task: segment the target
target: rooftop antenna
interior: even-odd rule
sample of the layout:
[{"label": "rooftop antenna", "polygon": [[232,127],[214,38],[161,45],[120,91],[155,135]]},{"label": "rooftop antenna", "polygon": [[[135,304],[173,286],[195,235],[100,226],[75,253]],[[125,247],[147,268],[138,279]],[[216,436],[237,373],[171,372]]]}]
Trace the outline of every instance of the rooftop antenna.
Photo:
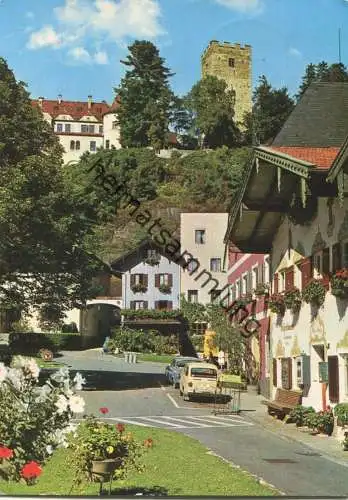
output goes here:
[{"label": "rooftop antenna", "polygon": [[338,33],[338,41],[339,57],[339,64],[341,64],[341,28],[339,28]]}]

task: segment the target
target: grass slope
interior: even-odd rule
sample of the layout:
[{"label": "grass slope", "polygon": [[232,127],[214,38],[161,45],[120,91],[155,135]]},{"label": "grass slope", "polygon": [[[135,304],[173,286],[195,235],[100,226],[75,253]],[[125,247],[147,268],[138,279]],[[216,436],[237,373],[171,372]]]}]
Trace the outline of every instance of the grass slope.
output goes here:
[{"label": "grass slope", "polygon": [[[126,429],[132,431],[137,439],[142,440],[151,437],[154,441],[154,447],[145,454],[144,461],[146,468],[143,473],[131,472],[126,480],[113,482],[112,494],[117,495],[134,494],[138,492],[175,496],[197,496],[201,495],[216,496],[276,496],[277,492],[268,487],[260,484],[249,474],[231,466],[222,460],[209,453],[205,447],[193,439],[176,432],[150,428],[146,429],[128,425]],[[67,463],[67,450],[61,449],[56,451],[45,467],[42,475],[35,486],[27,486],[23,484],[0,482],[0,491],[6,494],[17,495],[98,495],[99,487],[97,483],[83,485],[79,488],[71,489],[74,477],[72,472]]]}]

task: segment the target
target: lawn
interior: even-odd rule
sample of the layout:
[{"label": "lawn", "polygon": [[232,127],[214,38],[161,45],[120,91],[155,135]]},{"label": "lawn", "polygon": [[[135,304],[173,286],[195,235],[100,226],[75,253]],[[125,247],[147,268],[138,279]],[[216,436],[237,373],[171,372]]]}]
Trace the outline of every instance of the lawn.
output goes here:
[{"label": "lawn", "polygon": [[138,360],[141,361],[149,362],[160,363],[170,364],[174,356],[172,355],[160,355],[149,353],[140,353],[142,354],[138,354]]},{"label": "lawn", "polygon": [[[141,473],[131,472],[126,480],[114,481],[112,494],[117,495],[133,494],[140,492],[157,495],[178,496],[197,496],[201,495],[216,496],[274,496],[278,494],[275,490],[260,484],[249,474],[238,469],[209,453],[205,447],[191,438],[172,431],[131,426],[127,426],[127,430],[132,431],[137,439],[142,440],[151,437],[154,442],[153,448],[147,451],[144,458],[145,471]],[[72,488],[74,476],[67,462],[67,450],[61,449],[56,451],[45,467],[42,475],[34,486],[27,486],[23,484],[0,482],[0,492],[11,495],[98,495],[99,487],[97,483],[87,484]]]},{"label": "lawn", "polygon": [[23,356],[31,359],[34,359],[39,367],[40,368],[44,368],[48,369],[53,368],[60,368],[64,366],[66,366],[62,363],[59,363],[55,361],[44,361],[42,358],[33,356],[34,357],[27,356]]}]

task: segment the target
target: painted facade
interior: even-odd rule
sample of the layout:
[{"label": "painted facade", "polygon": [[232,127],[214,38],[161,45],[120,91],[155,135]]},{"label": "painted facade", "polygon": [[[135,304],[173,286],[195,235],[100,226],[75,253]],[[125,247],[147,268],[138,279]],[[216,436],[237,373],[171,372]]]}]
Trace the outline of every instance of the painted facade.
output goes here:
[{"label": "painted facade", "polygon": [[246,113],[250,113],[252,109],[252,49],[250,45],[241,46],[237,43],[211,41],[201,58],[202,70],[202,77],[210,75],[215,76],[223,80],[227,83],[229,89],[235,91],[235,118],[237,123],[243,123],[244,119]]},{"label": "painted facade", "polygon": [[[255,374],[255,379],[258,380],[260,391],[265,397],[269,397],[270,391],[270,349],[269,326],[269,317],[267,305],[267,296],[270,285],[270,260],[268,255],[258,254],[245,254],[229,251],[229,258],[228,282],[230,286],[230,302],[237,300],[250,293],[253,295],[253,302],[247,306],[249,313],[257,319],[260,325],[257,334],[253,335],[250,341],[250,346],[253,357]],[[264,290],[265,294],[259,294]]]},{"label": "painted facade", "polygon": [[[180,238],[182,255],[185,255],[184,259],[189,263],[187,269],[181,269],[181,294],[184,294],[186,299],[191,302],[198,302],[202,304],[207,304],[211,303],[213,298],[218,295],[218,291],[227,290],[228,286],[227,273],[223,268],[224,258],[224,250],[223,239],[227,227],[228,213],[181,213]],[[213,295],[209,292],[213,291]]]}]

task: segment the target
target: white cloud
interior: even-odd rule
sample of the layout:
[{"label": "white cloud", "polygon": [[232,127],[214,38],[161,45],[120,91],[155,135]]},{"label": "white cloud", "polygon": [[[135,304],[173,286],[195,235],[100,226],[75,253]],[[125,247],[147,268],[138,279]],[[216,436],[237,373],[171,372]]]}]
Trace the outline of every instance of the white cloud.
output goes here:
[{"label": "white cloud", "polygon": [[300,58],[301,56],[302,58],[302,53],[297,49],[293,47],[292,46],[289,50],[289,55]]},{"label": "white cloud", "polygon": [[91,56],[87,50],[85,48],[81,47],[75,47],[68,52],[68,55],[74,59],[76,61],[86,63],[90,63],[91,61]]},{"label": "white cloud", "polygon": [[261,0],[215,0],[215,2],[228,8],[244,13],[252,13],[261,12],[263,5]]},{"label": "white cloud", "polygon": [[28,48],[33,50],[42,48],[47,47],[57,48],[61,46],[62,40],[61,42],[61,37],[50,24],[42,28],[38,31],[31,33],[27,46]]},{"label": "white cloud", "polygon": [[109,63],[107,53],[104,51],[99,51],[94,55],[94,59],[97,64],[101,65],[105,65]]}]

